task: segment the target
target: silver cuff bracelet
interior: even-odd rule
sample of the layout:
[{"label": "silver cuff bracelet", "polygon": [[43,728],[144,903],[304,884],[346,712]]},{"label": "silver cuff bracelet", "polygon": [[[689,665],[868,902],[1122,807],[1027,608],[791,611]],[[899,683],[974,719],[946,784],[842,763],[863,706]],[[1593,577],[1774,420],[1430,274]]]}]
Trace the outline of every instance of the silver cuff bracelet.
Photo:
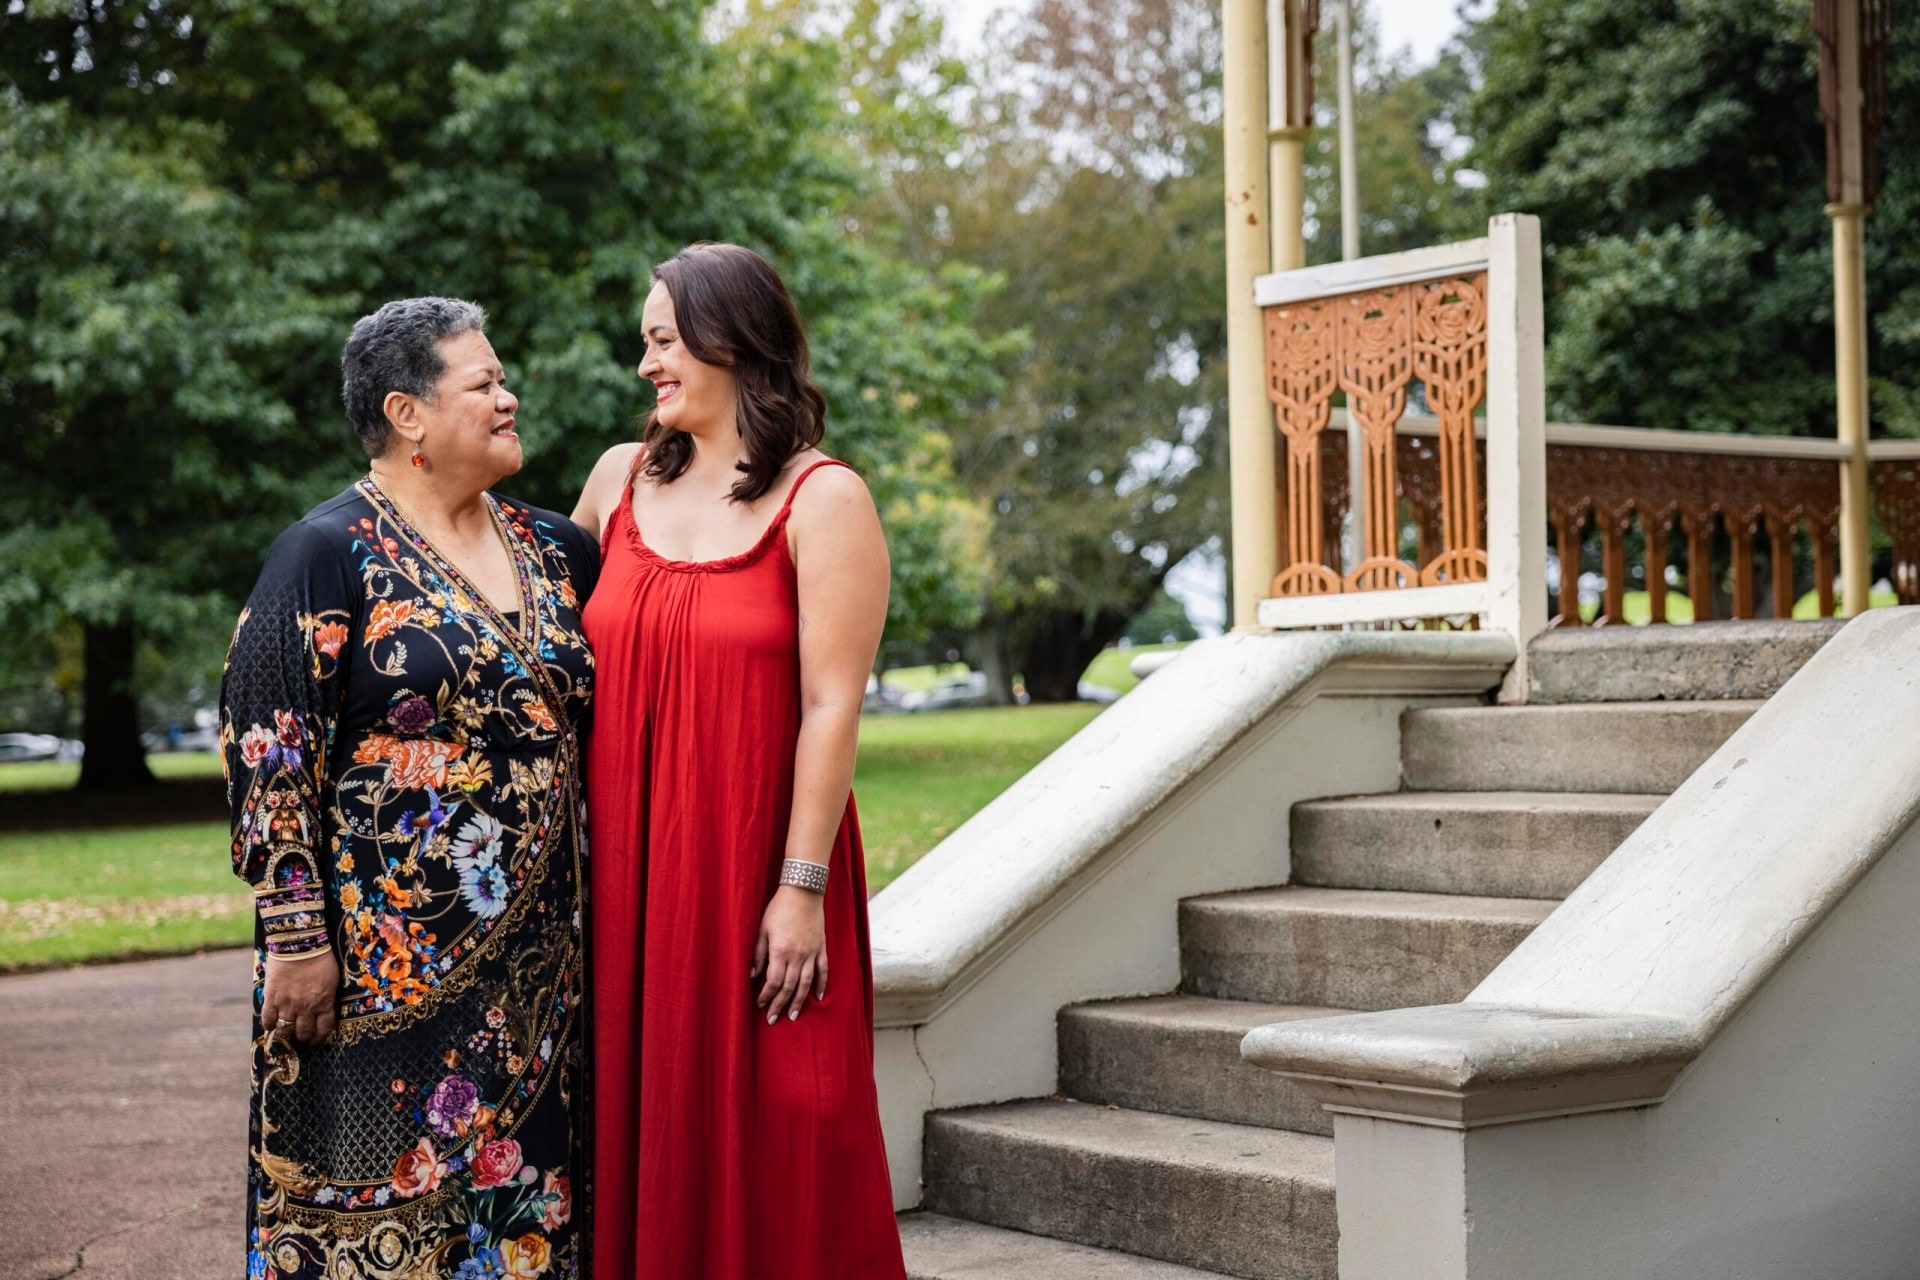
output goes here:
[{"label": "silver cuff bracelet", "polygon": [[799,859],[788,858],[783,861],[779,883],[792,886],[823,895],[827,890],[829,869],[827,865]]}]

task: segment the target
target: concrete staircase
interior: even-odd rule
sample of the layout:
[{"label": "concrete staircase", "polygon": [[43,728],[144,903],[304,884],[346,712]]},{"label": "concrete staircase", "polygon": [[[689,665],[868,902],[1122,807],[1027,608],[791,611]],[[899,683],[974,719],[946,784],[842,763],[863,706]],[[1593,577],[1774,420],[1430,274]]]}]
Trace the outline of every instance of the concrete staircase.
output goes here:
[{"label": "concrete staircase", "polygon": [[1402,791],[1298,804],[1291,815],[1292,884],[1190,899],[1178,905],[1182,984],[1179,993],[1066,1008],[1058,1019],[1059,1095],[928,1116],[924,1171],[926,1211],[901,1218],[914,1280],[1173,1280],[1220,1275],[1266,1280],[1335,1280],[1338,1259],[1330,1119],[1279,1077],[1241,1063],[1238,1041],[1252,1027],[1283,1020],[1459,1001],[1760,704],[1752,699],[1452,708],[1408,712],[1402,723]]}]

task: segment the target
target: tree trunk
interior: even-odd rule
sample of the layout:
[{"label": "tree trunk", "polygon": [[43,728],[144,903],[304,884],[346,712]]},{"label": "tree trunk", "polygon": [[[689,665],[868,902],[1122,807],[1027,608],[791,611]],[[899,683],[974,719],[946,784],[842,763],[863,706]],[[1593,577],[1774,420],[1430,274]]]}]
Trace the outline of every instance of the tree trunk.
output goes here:
[{"label": "tree trunk", "polygon": [[1020,654],[1022,672],[1030,699],[1035,702],[1064,702],[1077,700],[1079,680],[1092,659],[1123,632],[1131,619],[1132,612],[1104,611],[1089,618],[1078,610],[1029,614],[1023,621],[1027,637]]},{"label": "tree trunk", "polygon": [[974,646],[979,660],[975,664],[986,677],[988,696],[995,707],[1015,705],[1014,680],[1017,670],[1010,656],[1012,650],[1007,633],[1003,629],[986,626],[977,635]]},{"label": "tree trunk", "polygon": [[134,687],[135,630],[131,622],[105,626],[89,624],[84,628],[83,738],[86,746],[78,788],[89,791],[120,790],[154,784],[155,780],[148,767],[139,734],[138,702]]}]

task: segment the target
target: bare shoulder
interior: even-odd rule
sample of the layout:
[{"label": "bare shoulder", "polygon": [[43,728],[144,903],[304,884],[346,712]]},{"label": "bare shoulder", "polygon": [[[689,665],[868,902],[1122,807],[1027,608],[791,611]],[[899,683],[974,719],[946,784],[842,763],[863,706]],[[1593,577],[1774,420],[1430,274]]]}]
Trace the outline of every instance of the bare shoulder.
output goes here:
[{"label": "bare shoulder", "polygon": [[874,504],[864,480],[848,465],[820,466],[816,464],[837,461],[811,449],[796,462],[802,474],[815,466],[793,497],[793,515],[800,519],[833,519],[836,514],[873,512]]},{"label": "bare shoulder", "polygon": [[608,448],[596,462],[583,488],[571,518],[598,538],[619,499],[621,492],[639,457],[642,446],[639,442],[625,442]]},{"label": "bare shoulder", "polygon": [[[822,563],[834,563],[844,567],[851,563],[870,564],[879,581],[886,579],[888,554],[883,530],[873,498],[861,477],[848,466],[817,466],[794,495],[788,529],[789,547],[798,566],[815,559],[806,549],[813,548],[828,558]],[[805,461],[807,467],[828,459],[821,455]]]},{"label": "bare shoulder", "polygon": [[605,477],[617,477],[622,486],[636,463],[643,447],[637,440],[614,445],[604,452],[594,466],[592,480],[597,481]]}]

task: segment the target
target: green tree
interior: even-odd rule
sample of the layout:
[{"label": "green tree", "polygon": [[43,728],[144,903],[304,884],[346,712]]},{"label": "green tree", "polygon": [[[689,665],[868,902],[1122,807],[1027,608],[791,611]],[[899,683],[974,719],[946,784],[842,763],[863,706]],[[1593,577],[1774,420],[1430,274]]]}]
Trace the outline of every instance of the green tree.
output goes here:
[{"label": "green tree", "polygon": [[[1072,699],[1086,662],[1125,631],[1181,559],[1213,542],[1225,527],[1224,290],[1218,12],[1212,0],[1041,0],[1024,19],[993,33],[956,104],[965,129],[938,164],[887,165],[886,204],[874,206],[871,233],[924,260],[959,259],[1005,282],[980,310],[989,333],[1026,336],[1003,356],[1004,388],[979,396],[975,412],[953,429],[959,480],[989,520],[982,620],[967,648],[1003,697],[1018,674],[1036,699]],[[1449,172],[1429,126],[1445,107],[1443,95],[1385,58],[1362,9],[1362,183],[1372,252],[1442,239]],[[1315,255],[1339,256],[1331,142],[1317,149],[1308,194],[1320,216]],[[944,85],[929,55],[907,77]]]},{"label": "green tree", "polygon": [[10,514],[0,553],[10,570],[0,586],[0,658],[9,669],[45,670],[56,657],[63,625],[79,625],[84,651],[85,785],[121,785],[145,779],[132,674],[140,634],[205,633],[208,616],[224,607],[207,589],[206,561],[233,559],[207,532],[223,505],[296,497],[262,454],[292,423],[291,410],[256,376],[263,357],[299,323],[305,308],[252,267],[236,205],[182,149],[120,139],[110,130],[77,126],[65,104],[31,106],[0,92],[0,168],[9,175],[0,218],[0,404],[4,404],[9,462],[0,485]]},{"label": "green tree", "polygon": [[[1831,249],[1811,7],[1796,0],[1506,0],[1469,31],[1458,53],[1475,84],[1462,119],[1474,142],[1468,162],[1486,179],[1481,212],[1512,208],[1540,215],[1547,258],[1550,413],[1590,421],[1773,434],[1832,435]],[[1920,435],[1920,378],[1913,373],[1920,335],[1920,25],[1903,17],[1888,55],[1882,195],[1869,224],[1867,264],[1876,416],[1881,429]]]},{"label": "green tree", "polygon": [[[937,497],[948,454],[939,423],[994,375],[972,316],[983,282],[906,265],[851,237],[840,210],[858,197],[860,175],[840,144],[830,46],[791,31],[711,37],[697,0],[526,0],[507,7],[474,0],[34,0],[0,12],[0,85],[5,87],[8,246],[0,327],[0,412],[38,433],[0,480],[30,572],[0,603],[0,630],[44,636],[72,617],[112,621],[113,645],[87,644],[88,687],[130,690],[132,654],[180,611],[230,611],[275,528],[358,471],[337,404],[335,361],[349,321],[389,297],[434,292],[481,300],[522,396],[529,462],[515,489],[564,508],[599,450],[631,434],[643,401],[632,367],[650,264],[693,239],[731,239],[762,249],[783,268],[814,328],[819,376],[831,400],[832,446],[866,473],[896,533],[896,635],[952,623],[973,601],[950,587],[965,538]],[[107,720],[88,715],[90,785],[139,777],[133,715],[123,707]],[[122,575],[124,589],[81,610],[81,563]],[[102,146],[127,170],[94,174]],[[34,661],[30,644],[10,645],[8,666]],[[118,207],[154,203],[149,227]],[[152,306],[127,321],[121,295]],[[46,354],[79,344],[65,365]],[[58,129],[60,148],[33,134]]]},{"label": "green tree", "polygon": [[[1354,7],[1355,139],[1362,254],[1371,256],[1485,235],[1485,220],[1471,191],[1459,185],[1460,146],[1452,124],[1468,86],[1458,54],[1427,67],[1415,67],[1407,54],[1387,51],[1378,17],[1368,0],[1356,0]],[[1337,45],[1332,15],[1324,14],[1314,62],[1316,128],[1306,146],[1307,260],[1314,265],[1342,258],[1337,117]]]},{"label": "green tree", "polygon": [[1181,602],[1163,589],[1147,605],[1128,625],[1123,637],[1130,643],[1137,645],[1152,645],[1193,641],[1199,638],[1198,632]]}]

